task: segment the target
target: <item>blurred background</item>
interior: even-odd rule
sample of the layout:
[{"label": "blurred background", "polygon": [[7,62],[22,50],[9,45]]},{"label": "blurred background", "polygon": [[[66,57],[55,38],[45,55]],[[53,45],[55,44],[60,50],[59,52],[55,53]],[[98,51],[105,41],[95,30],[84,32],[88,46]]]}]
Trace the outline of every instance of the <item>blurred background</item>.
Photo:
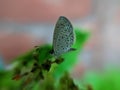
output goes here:
[{"label": "blurred background", "polygon": [[13,59],[21,54],[26,52],[33,48],[34,46],[39,45],[45,44],[47,43],[52,44],[52,38],[55,25],[56,22],[60,15],[61,16],[66,16],[72,23],[74,27],[84,28],[90,32],[91,36],[85,46],[82,53],[79,55],[80,61],[76,66],[74,72],[78,74],[77,75],[81,74],[81,71],[88,70],[103,70],[104,68],[111,67],[118,67],[120,64],[120,34],[120,1],[118,0],[0,0],[0,63],[1,69],[5,64],[5,66],[9,64],[12,60]]}]

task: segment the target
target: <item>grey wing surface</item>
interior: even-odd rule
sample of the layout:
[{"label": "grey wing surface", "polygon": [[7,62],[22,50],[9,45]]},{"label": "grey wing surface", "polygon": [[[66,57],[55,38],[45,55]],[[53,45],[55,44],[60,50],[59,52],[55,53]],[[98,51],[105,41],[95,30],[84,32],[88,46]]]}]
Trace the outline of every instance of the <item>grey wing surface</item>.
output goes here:
[{"label": "grey wing surface", "polygon": [[74,39],[74,34],[72,25],[69,20],[65,17],[61,16],[58,20],[55,27],[53,39],[53,49],[55,54],[59,54],[58,55],[68,51],[71,47],[73,45]]}]

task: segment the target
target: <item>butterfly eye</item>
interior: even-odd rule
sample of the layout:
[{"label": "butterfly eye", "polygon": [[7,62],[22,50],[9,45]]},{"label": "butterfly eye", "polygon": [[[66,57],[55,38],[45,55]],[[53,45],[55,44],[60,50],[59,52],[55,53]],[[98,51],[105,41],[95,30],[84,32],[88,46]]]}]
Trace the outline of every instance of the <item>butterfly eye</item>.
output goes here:
[{"label": "butterfly eye", "polygon": [[54,52],[53,48],[52,50],[49,51],[49,54],[53,54]]}]

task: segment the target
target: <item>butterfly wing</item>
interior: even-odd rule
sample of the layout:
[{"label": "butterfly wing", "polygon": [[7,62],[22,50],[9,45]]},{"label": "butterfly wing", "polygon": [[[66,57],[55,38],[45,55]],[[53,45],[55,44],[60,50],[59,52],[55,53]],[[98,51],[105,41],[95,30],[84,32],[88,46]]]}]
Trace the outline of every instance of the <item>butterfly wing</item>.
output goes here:
[{"label": "butterfly wing", "polygon": [[54,54],[58,56],[68,51],[68,49],[69,51],[74,42],[74,34],[72,25],[69,20],[65,17],[64,16],[60,16],[56,24],[54,32],[53,41],[53,46]]}]

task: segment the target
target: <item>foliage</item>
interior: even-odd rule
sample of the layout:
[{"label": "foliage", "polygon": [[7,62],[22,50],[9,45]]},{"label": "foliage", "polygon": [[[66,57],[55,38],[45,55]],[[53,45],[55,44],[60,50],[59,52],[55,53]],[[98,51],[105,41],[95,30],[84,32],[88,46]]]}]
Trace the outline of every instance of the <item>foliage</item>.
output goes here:
[{"label": "foliage", "polygon": [[[73,78],[70,78],[69,72],[77,62],[77,58],[85,43],[88,38],[89,34],[88,32],[85,32],[80,29],[76,28],[78,29],[75,29],[76,37],[76,42],[73,46],[73,48],[76,48],[76,51],[72,51],[65,54],[58,58],[55,58],[50,55],[49,52],[51,49],[51,45],[47,45],[37,46],[35,48],[28,52],[14,59],[14,60],[11,65],[15,65],[15,67],[13,69],[0,72],[1,79],[0,86],[1,90],[29,90],[27,89],[34,90],[63,90],[64,87],[64,90],[78,90],[78,88],[74,83],[72,79]],[[58,82],[57,86],[56,83],[56,82]],[[62,82],[64,81],[65,83]]]}]

